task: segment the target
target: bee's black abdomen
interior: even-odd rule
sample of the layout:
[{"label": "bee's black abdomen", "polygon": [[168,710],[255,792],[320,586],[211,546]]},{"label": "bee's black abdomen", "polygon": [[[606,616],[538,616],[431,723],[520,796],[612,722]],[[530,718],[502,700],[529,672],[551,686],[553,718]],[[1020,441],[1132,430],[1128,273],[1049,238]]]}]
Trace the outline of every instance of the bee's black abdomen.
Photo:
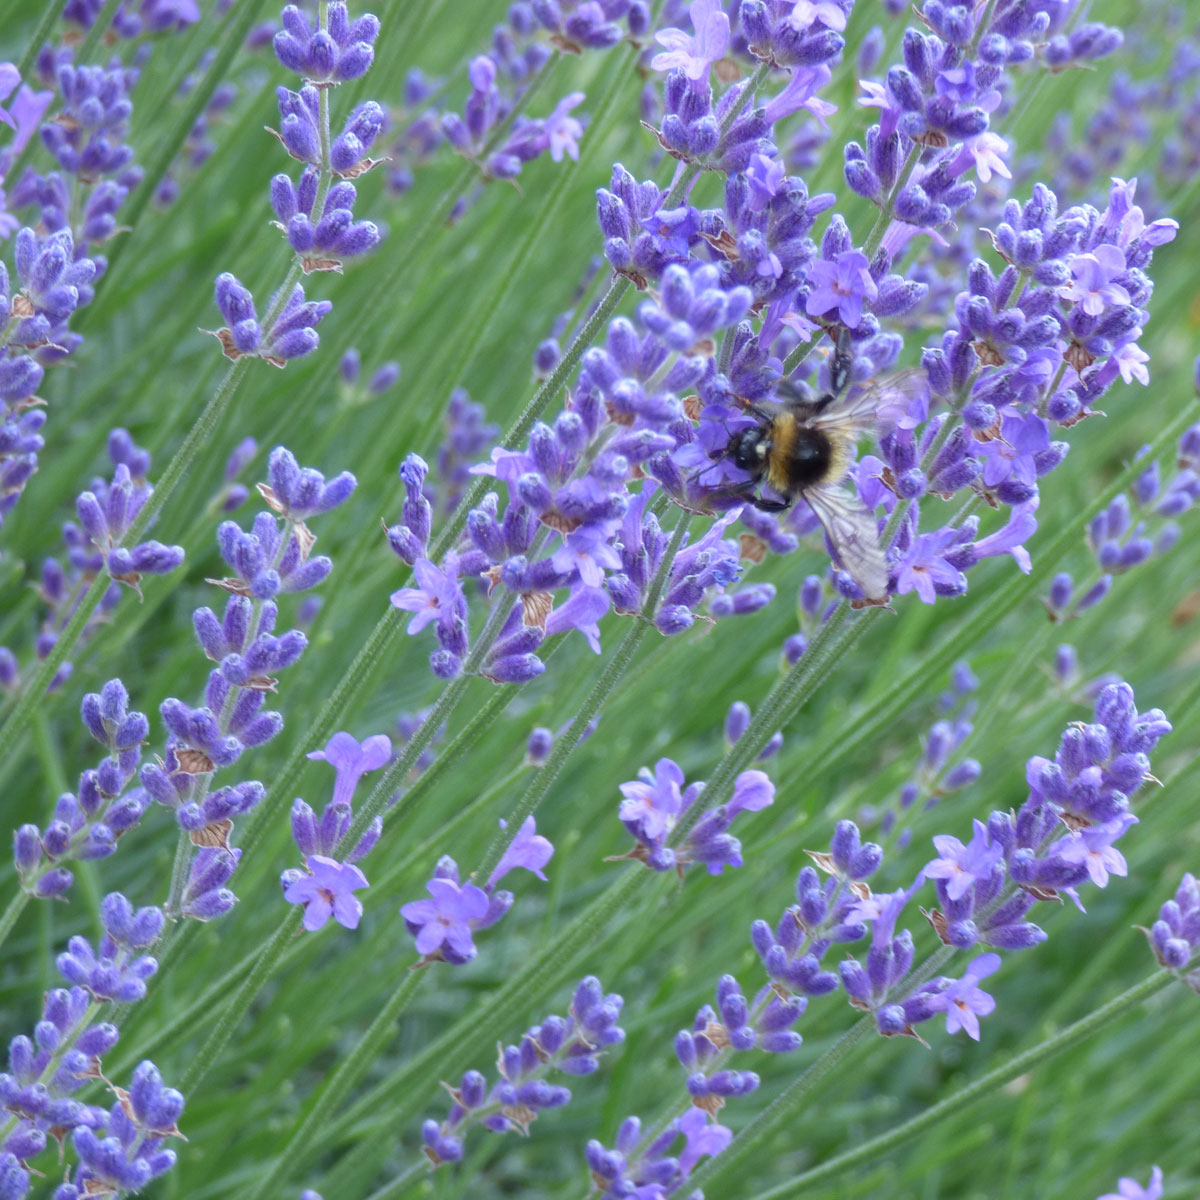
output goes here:
[{"label": "bee's black abdomen", "polygon": [[796,486],[801,487],[811,486],[821,481],[828,473],[832,459],[832,447],[826,434],[819,430],[801,428],[792,451],[792,470]]},{"label": "bee's black abdomen", "polygon": [[783,419],[775,422],[768,463],[768,481],[772,489],[787,497],[795,497],[801,490],[824,481],[830,473],[834,455],[833,447],[826,432],[805,425],[798,421]]}]

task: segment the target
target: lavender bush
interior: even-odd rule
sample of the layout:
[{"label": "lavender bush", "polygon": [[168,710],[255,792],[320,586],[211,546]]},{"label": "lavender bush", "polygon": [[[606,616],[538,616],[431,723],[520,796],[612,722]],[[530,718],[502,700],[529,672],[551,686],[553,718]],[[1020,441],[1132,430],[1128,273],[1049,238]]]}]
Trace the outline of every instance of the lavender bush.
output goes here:
[{"label": "lavender bush", "polygon": [[0,1070],[0,1200],[94,1196],[695,1198],[873,1195],[1191,1196],[1200,928],[1193,778],[1200,696],[1194,677],[1200,424],[1194,326],[1200,27],[1187,5],[1047,0],[869,5],[865,0],[482,0],[469,6],[96,0],[20,2],[0,35],[0,758],[14,845],[0,900],[6,1062]]}]

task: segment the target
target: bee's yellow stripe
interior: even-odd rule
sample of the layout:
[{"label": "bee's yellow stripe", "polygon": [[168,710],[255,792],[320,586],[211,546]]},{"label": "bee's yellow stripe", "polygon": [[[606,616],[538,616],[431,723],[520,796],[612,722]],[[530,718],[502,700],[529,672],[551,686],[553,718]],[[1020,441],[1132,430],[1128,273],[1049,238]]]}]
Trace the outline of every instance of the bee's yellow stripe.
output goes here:
[{"label": "bee's yellow stripe", "polygon": [[790,482],[788,465],[791,459],[798,435],[798,425],[795,417],[788,413],[783,413],[772,422],[770,450],[768,456],[768,466],[767,479],[771,488],[784,497],[790,497],[794,490]]}]

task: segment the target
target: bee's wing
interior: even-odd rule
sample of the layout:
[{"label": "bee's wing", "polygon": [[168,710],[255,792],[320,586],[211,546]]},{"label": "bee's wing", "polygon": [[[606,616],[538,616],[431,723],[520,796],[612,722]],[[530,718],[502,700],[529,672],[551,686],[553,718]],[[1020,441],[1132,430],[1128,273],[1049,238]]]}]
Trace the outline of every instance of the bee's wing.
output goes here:
[{"label": "bee's wing", "polygon": [[815,427],[842,430],[857,440],[860,435],[877,427],[893,425],[908,409],[911,401],[928,392],[928,376],[920,367],[892,372],[867,381],[863,384],[855,387],[843,398],[835,401],[807,422]]},{"label": "bee's wing", "polygon": [[823,526],[841,566],[859,586],[868,600],[878,601],[888,597],[888,568],[885,555],[880,543],[875,519],[854,495],[841,487],[817,486],[803,490],[802,494]]}]

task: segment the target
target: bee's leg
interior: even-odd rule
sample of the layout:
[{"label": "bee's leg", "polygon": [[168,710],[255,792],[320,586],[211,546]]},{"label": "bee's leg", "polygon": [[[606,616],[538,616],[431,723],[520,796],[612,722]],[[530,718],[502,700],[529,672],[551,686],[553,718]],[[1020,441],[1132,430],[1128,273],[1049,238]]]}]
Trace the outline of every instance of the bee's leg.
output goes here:
[{"label": "bee's leg", "polygon": [[746,498],[756,509],[768,513],[776,513],[784,511],[791,507],[791,501],[773,500],[764,498],[760,496],[751,496]]},{"label": "bee's leg", "polygon": [[850,333],[848,327],[840,326],[837,333],[834,352],[830,368],[830,386],[833,397],[839,396],[849,384],[853,358],[850,347]]}]

